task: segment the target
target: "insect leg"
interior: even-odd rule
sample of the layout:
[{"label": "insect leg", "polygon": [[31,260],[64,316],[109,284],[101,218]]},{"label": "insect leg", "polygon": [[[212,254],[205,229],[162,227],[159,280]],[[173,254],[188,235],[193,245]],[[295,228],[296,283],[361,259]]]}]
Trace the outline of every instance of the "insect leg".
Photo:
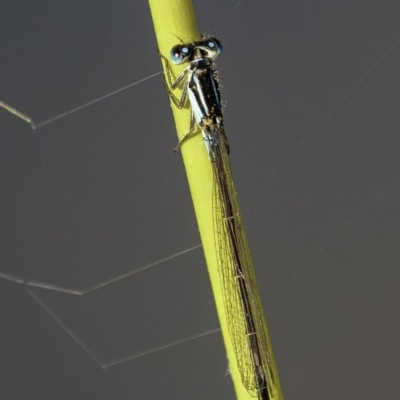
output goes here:
[{"label": "insect leg", "polygon": [[177,146],[173,149],[175,153],[176,152],[182,147],[182,146],[195,132],[195,122],[194,117],[193,110],[191,110],[190,123],[189,132],[183,136],[183,138],[178,142]]}]

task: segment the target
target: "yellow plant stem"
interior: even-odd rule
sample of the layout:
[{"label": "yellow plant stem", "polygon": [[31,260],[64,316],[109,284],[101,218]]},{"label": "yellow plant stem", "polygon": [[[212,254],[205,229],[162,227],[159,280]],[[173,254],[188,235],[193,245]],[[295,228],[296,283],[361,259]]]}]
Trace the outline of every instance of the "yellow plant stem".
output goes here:
[{"label": "yellow plant stem", "polygon": [[[208,269],[229,363],[229,371],[233,380],[238,400],[254,400],[242,384],[236,362],[236,358],[229,334],[226,317],[218,268],[214,235],[212,203],[214,177],[209,157],[201,134],[197,127],[197,134],[185,142],[181,149],[189,184]],[[169,58],[170,51],[173,46],[180,43],[180,39],[186,44],[200,39],[200,36],[191,0],[149,0],[150,7],[157,39],[159,51],[164,57]],[[189,104],[181,111],[171,103],[179,140],[188,133],[190,121],[190,109]],[[275,379],[273,400],[283,400],[279,378],[266,325],[264,319],[264,325]],[[187,65],[176,66],[170,63],[171,69],[176,78]],[[258,300],[262,309],[261,302],[258,295]],[[181,94],[178,90],[177,97]]]}]

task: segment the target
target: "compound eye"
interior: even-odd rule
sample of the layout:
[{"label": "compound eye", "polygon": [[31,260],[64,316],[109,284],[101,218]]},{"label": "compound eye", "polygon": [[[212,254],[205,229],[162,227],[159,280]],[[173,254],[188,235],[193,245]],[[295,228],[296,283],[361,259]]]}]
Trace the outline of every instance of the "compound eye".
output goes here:
[{"label": "compound eye", "polygon": [[207,48],[208,56],[214,59],[218,57],[221,54],[222,50],[222,45],[218,39],[214,38],[209,38],[204,41],[204,43]]},{"label": "compound eye", "polygon": [[171,50],[170,54],[170,58],[173,63],[177,65],[184,63],[190,57],[192,50],[188,45],[175,45]]}]

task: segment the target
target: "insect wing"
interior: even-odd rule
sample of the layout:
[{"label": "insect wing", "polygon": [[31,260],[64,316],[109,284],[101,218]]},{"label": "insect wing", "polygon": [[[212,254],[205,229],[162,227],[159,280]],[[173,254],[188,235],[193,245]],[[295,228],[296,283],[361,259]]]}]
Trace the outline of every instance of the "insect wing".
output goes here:
[{"label": "insect wing", "polygon": [[[264,329],[262,316],[255,288],[255,281],[252,270],[251,259],[246,236],[242,224],[242,220],[232,179],[229,161],[225,143],[226,137],[220,126],[221,131],[217,132],[211,128],[211,139],[208,146],[214,173],[213,206],[213,215],[216,252],[225,310],[229,332],[242,382],[246,389],[252,396],[260,398],[260,393],[266,385],[271,399],[273,396],[272,385],[274,380]],[[251,314],[252,332],[249,332],[248,316]],[[241,283],[244,287],[240,287]]]}]

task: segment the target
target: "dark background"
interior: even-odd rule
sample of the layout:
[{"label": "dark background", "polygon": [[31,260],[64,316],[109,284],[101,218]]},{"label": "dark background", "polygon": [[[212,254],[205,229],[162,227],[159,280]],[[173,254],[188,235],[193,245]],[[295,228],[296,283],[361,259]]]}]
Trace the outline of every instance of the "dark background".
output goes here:
[{"label": "dark background", "polygon": [[[399,286],[400,106],[400,3],[396,0],[311,1],[209,0],[194,2],[201,31],[219,37],[225,49],[218,62],[226,107],[225,119],[231,147],[231,161],[286,400],[397,399],[400,362]],[[0,108],[0,399],[11,400],[234,399],[220,332],[216,315],[202,251],[199,246],[199,238],[180,153],[173,155],[176,138],[168,98],[159,75],[33,131],[30,125]],[[0,16],[0,99],[28,115],[37,124],[161,71],[147,1],[2,1]]]}]

